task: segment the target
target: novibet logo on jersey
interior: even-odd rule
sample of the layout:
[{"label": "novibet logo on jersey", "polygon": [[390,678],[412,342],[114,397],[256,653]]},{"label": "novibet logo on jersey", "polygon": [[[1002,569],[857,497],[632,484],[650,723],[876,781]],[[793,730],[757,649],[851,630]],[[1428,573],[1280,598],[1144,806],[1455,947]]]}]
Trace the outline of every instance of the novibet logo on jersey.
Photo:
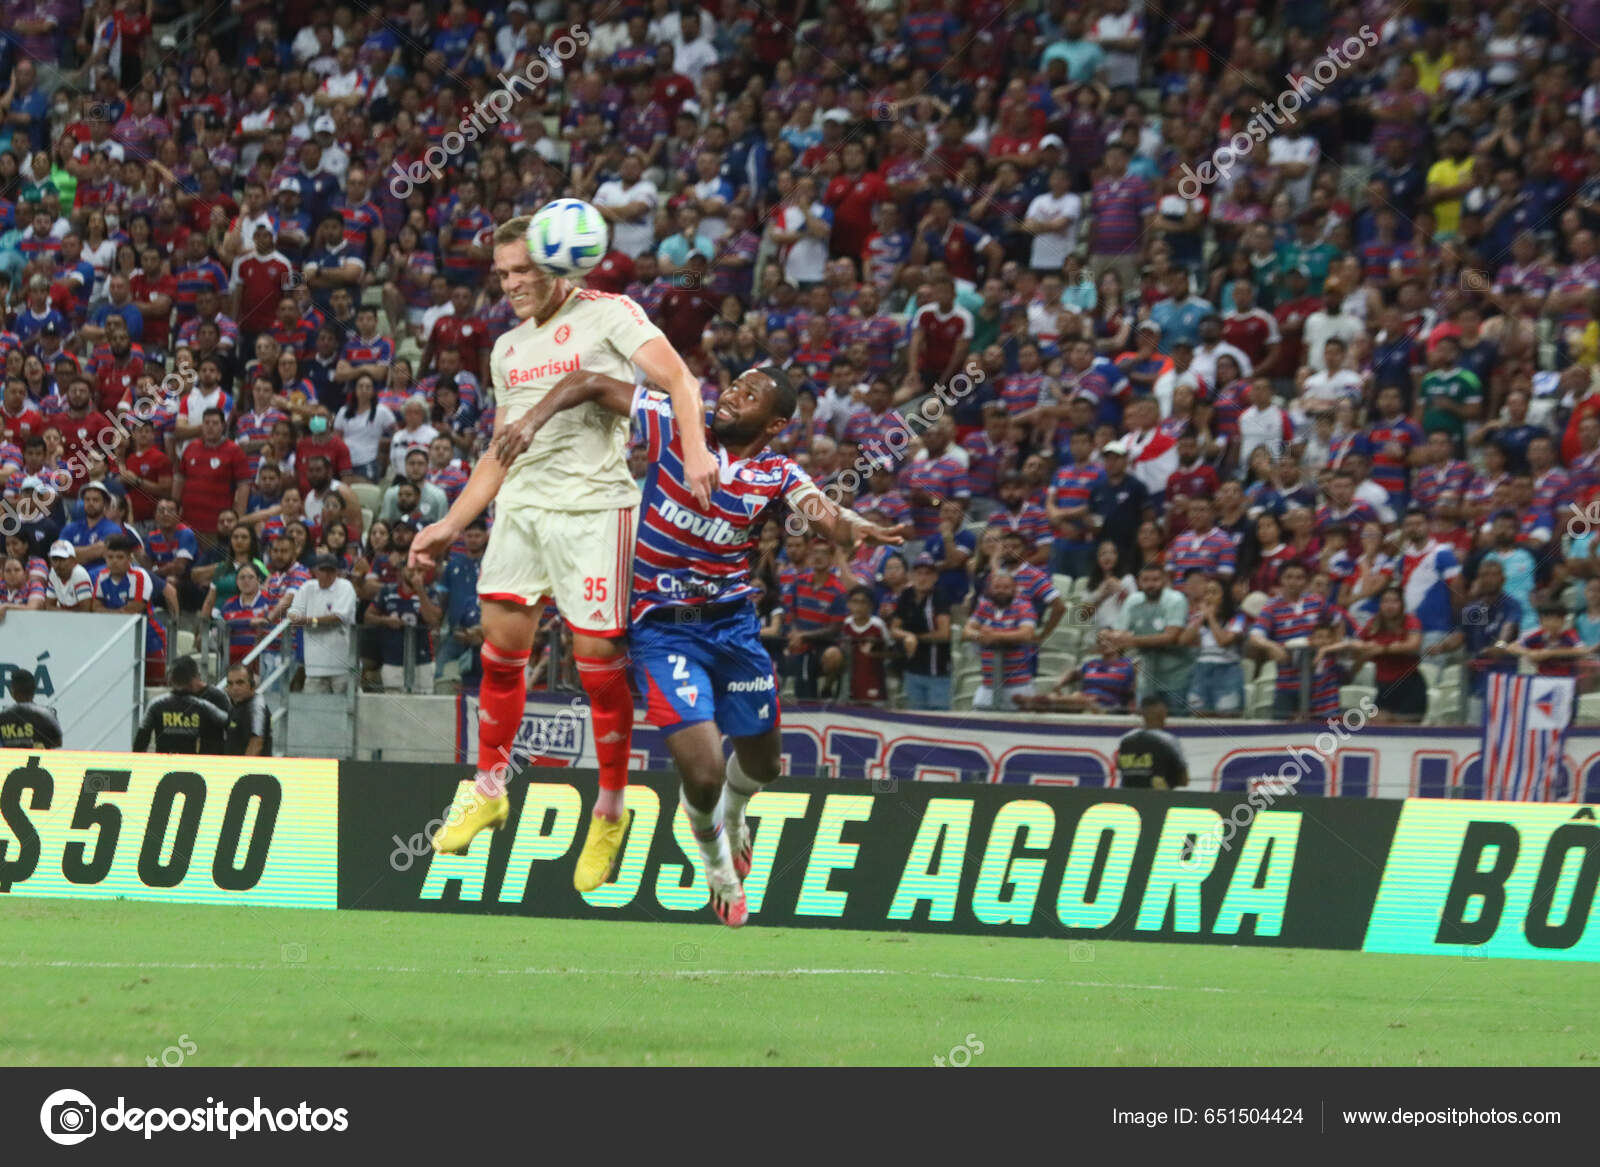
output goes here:
[{"label": "novibet logo on jersey", "polygon": [[86,1095],[70,1088],[53,1092],[41,1106],[40,1122],[46,1136],[59,1145],[76,1145],[98,1133],[128,1132],[141,1135],[146,1141],[161,1132],[226,1133],[231,1141],[241,1134],[307,1132],[347,1132],[349,1125],[347,1108],[313,1108],[303,1100],[294,1107],[268,1108],[257,1095],[250,1106],[229,1107],[226,1102],[208,1097],[203,1107],[148,1108],[130,1107],[120,1094],[115,1105],[101,1113]]}]

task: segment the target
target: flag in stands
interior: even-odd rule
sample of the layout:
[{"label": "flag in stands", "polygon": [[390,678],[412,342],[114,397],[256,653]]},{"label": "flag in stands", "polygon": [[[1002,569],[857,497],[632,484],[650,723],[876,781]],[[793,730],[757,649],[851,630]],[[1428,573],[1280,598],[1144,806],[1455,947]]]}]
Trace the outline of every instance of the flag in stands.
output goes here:
[{"label": "flag in stands", "polygon": [[1558,787],[1567,729],[1572,719],[1575,690],[1574,678],[1505,674],[1493,674],[1488,677],[1485,725],[1481,756],[1484,798],[1520,801],[1550,801],[1561,792]]}]

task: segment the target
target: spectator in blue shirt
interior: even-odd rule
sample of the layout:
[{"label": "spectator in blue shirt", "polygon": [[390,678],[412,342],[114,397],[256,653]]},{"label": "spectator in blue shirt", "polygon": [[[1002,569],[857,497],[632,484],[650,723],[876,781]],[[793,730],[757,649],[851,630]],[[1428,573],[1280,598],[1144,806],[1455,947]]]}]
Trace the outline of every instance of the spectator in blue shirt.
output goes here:
[{"label": "spectator in blue shirt", "polygon": [[462,678],[478,674],[479,654],[483,639],[477,583],[482,560],[488,537],[485,521],[480,517],[467,527],[463,534],[464,549],[452,552],[434,585],[435,595],[443,610],[444,619],[434,671],[436,679],[442,676],[444,667],[450,661],[460,659]]},{"label": "spectator in blue shirt", "polygon": [[81,487],[79,497],[84,509],[84,516],[66,524],[61,533],[61,538],[73,544],[77,549],[78,562],[94,577],[104,568],[105,540],[124,534],[122,525],[106,513],[110,498],[108,489],[97,481]]}]

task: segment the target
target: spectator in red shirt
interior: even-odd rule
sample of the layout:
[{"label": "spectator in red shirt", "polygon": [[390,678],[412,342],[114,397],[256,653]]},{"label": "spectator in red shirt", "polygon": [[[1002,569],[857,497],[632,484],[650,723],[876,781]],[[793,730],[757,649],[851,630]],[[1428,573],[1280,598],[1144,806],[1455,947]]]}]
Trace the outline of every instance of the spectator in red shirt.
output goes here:
[{"label": "spectator in red shirt", "polygon": [[255,226],[253,234],[254,251],[234,261],[231,284],[232,314],[241,332],[244,351],[253,351],[255,335],[273,329],[279,302],[294,279],[293,265],[276,247],[276,237],[270,225],[262,221]]},{"label": "spectator in red shirt", "polygon": [[0,441],[8,441],[21,447],[28,436],[42,435],[45,428],[43,415],[28,401],[26,383],[20,376],[6,379],[3,395],[0,399]]},{"label": "spectator in red shirt", "polygon": [[154,516],[157,502],[172,497],[174,474],[173,463],[156,443],[156,433],[153,425],[134,416],[125,419],[132,436],[132,448],[123,460],[123,466],[118,476],[126,489],[131,517],[138,524],[148,523]]},{"label": "spectator in red shirt", "polygon": [[705,255],[697,251],[690,251],[683,267],[673,280],[673,286],[662,296],[657,309],[657,320],[665,336],[682,355],[700,349],[703,330],[717,313],[720,297],[708,289],[706,276],[708,264]]},{"label": "spectator in red shirt", "polygon": [[333,477],[341,479],[351,472],[353,464],[349,450],[342,437],[331,430],[327,407],[319,406],[308,422],[308,433],[300,438],[295,446],[294,463],[302,494],[308,493],[312,487],[308,475],[308,462],[320,454],[328,459]]},{"label": "spectator in red shirt", "polygon": [[218,515],[227,508],[243,514],[247,506],[250,477],[248,459],[238,445],[226,437],[224,416],[220,408],[208,408],[203,415],[200,440],[188,443],[173,481],[173,494],[179,501],[185,522],[202,538],[215,539]]},{"label": "spectator in red shirt", "polygon": [[873,233],[873,217],[877,204],[891,197],[889,188],[880,175],[866,169],[867,151],[862,143],[852,141],[845,144],[842,155],[844,171],[829,182],[822,201],[835,212],[831,246],[833,254],[860,259],[868,236]]},{"label": "spectator in red shirt", "polygon": [[1419,670],[1422,641],[1422,627],[1419,619],[1405,611],[1404,592],[1399,585],[1390,585],[1379,596],[1378,613],[1362,630],[1358,641],[1343,640],[1330,647],[1328,653],[1349,651],[1359,659],[1373,661],[1377,686],[1375,724],[1420,722],[1427,709],[1427,688]]}]

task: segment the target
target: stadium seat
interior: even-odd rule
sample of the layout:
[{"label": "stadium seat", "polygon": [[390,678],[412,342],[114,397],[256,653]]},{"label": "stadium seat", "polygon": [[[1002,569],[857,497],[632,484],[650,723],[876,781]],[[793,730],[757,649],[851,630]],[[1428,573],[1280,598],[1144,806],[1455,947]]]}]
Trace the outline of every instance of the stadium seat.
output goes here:
[{"label": "stadium seat", "polygon": [[1070,652],[1047,648],[1041,650],[1038,657],[1038,667],[1037,674],[1040,681],[1053,684],[1055,680],[1077,664],[1078,658]]},{"label": "stadium seat", "polygon": [[375,516],[375,512],[367,508],[362,508],[361,514],[362,526],[362,532],[370,531]]},{"label": "stadium seat", "polygon": [[1366,687],[1375,686],[1375,664],[1370,661],[1364,663],[1354,672],[1351,684]]},{"label": "stadium seat", "polygon": [[1074,594],[1075,578],[1070,576],[1062,574],[1053,574],[1052,583],[1062,596],[1069,598]]},{"label": "stadium seat", "polygon": [[195,650],[196,638],[195,633],[188,629],[180,628],[174,635],[174,656],[179,657],[193,654]]},{"label": "stadium seat", "polygon": [[1593,693],[1579,696],[1577,712],[1577,721],[1585,723],[1600,723],[1600,693]]},{"label": "stadium seat", "polygon": [[367,483],[352,483],[351,488],[364,512],[375,514],[381,509],[382,497],[382,490],[378,485]]},{"label": "stadium seat", "polygon": [[1455,725],[1461,723],[1460,692],[1454,688],[1430,688],[1428,696],[1428,706],[1422,724],[1430,726],[1439,725]]},{"label": "stadium seat", "polygon": [[1349,684],[1340,688],[1340,706],[1347,709],[1360,705],[1364,698],[1375,699],[1376,691],[1375,686],[1362,684]]}]

